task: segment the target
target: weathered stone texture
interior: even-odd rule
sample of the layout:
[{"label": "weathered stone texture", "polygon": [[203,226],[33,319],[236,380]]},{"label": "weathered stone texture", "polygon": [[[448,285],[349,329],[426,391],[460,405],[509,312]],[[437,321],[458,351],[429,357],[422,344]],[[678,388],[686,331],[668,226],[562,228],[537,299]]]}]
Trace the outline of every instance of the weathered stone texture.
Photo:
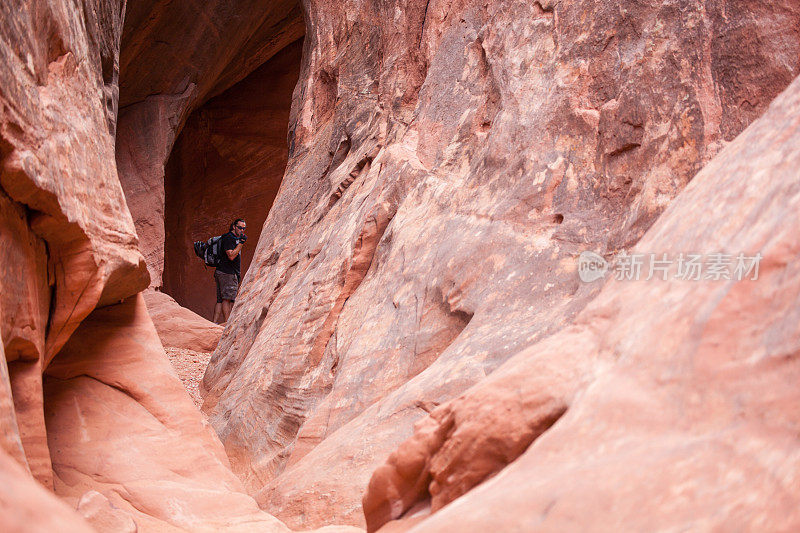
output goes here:
[{"label": "weathered stone texture", "polygon": [[[361,497],[370,475],[433,406],[458,396],[518,352],[564,328],[595,297],[600,286],[580,284],[574,271],[577,255],[588,248],[608,257],[635,244],[692,177],[800,72],[800,11],[794,2],[761,5],[721,2],[431,2],[354,3],[306,2],[306,51],[290,120],[290,160],[230,322],[205,376],[205,408],[237,472],[262,506],[296,527],[343,521],[362,525]],[[554,417],[558,405],[540,407]]]},{"label": "weathered stone texture", "polygon": [[[800,179],[800,82],[798,78],[770,107],[768,112],[722,151],[693,180],[630,252],[676,255],[688,250],[762,257],[757,269],[738,279],[680,280],[673,264],[668,280],[609,281],[571,326],[512,357],[492,375],[450,403],[436,409],[373,476],[363,505],[372,530],[419,502],[430,500],[432,510],[443,508],[414,531],[559,530],[745,530],[788,531],[800,528],[800,488],[794,481],[800,473],[796,435],[800,428],[798,380],[800,376],[800,265]],[[473,487],[509,464],[502,472],[473,491]],[[713,206],[698,222],[698,206]]]},{"label": "weathered stone texture", "polygon": [[[22,210],[20,215],[36,237],[27,238],[36,249],[21,253],[42,258],[43,242],[47,244],[47,285],[53,286],[53,312],[41,356],[46,365],[78,324],[98,303],[107,304],[131,295],[147,285],[148,279],[114,164],[113,128],[110,122],[116,108],[113,86],[124,5],[89,1],[79,6],[43,1],[30,2],[12,1],[3,3],[3,62],[0,66],[2,85],[0,120],[2,171],[0,182],[6,196]],[[42,277],[35,275],[26,284],[42,283]],[[34,302],[50,295],[34,296]],[[3,276],[5,283],[14,278]],[[25,269],[35,268],[36,261]]]},{"label": "weathered stone texture", "polygon": [[[96,527],[118,530],[139,526],[140,530],[215,529],[286,531],[286,526],[259,509],[229,468],[221,444],[196,409],[170,367],[140,293],[150,281],[116,169],[114,143],[117,112],[119,45],[126,2],[87,0],[76,2],[14,0],[0,4],[0,349],[0,528],[4,531],[91,531],[82,514]],[[53,496],[52,491],[73,503],[73,510]],[[84,497],[89,490],[100,492],[100,497]]]},{"label": "weathered stone texture", "polygon": [[[289,530],[339,523],[416,530],[795,530],[800,528],[797,433],[800,270],[800,7],[795,0],[538,1],[402,0],[371,2],[212,0],[197,3],[172,0],[7,0],[0,4],[0,530]],[[758,281],[673,280],[579,282],[575,262],[585,249],[611,260],[622,252],[763,254]],[[168,288],[179,302],[209,316],[213,286],[189,248],[191,241],[220,233],[235,215],[248,218],[247,275],[224,333],[153,288]],[[195,408],[168,362],[162,345],[210,349],[222,335],[203,382],[207,420]]]},{"label": "weathered stone texture", "polygon": [[89,1],[79,5],[43,1],[29,2],[10,1],[0,5],[0,190],[0,329],[4,355],[2,362],[3,449],[46,487],[54,487],[43,412],[42,373],[84,317],[98,305],[105,305],[136,293],[149,283],[144,262],[138,251],[135,231],[116,173],[113,158],[113,140],[117,101],[115,74],[124,5]]}]

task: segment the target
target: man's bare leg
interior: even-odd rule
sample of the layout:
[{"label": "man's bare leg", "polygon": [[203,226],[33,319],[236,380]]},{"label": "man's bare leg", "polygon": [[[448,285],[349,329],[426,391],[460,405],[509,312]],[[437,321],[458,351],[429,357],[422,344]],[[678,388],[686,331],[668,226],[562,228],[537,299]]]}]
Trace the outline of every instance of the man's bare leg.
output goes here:
[{"label": "man's bare leg", "polygon": [[222,310],[224,317],[224,322],[227,322],[228,318],[229,318],[233,302],[230,300],[223,300],[222,303]]},{"label": "man's bare leg", "polygon": [[219,324],[222,317],[222,306],[221,302],[217,302],[214,307],[213,322]]}]

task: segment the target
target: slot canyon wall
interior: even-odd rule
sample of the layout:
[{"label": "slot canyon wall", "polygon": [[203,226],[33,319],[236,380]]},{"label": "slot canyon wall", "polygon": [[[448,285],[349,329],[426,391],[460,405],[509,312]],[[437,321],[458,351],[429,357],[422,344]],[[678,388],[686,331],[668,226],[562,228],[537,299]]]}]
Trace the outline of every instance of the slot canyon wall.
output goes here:
[{"label": "slot canyon wall", "polygon": [[[670,277],[619,281],[613,277],[569,325],[552,336],[519,352],[484,380],[453,401],[435,409],[373,475],[363,504],[369,530],[426,505],[436,512],[413,531],[627,530],[795,530],[800,524],[797,441],[800,364],[800,267],[800,239],[800,78],[771,104],[768,111],[704,167],[630,252],[647,254],[655,250],[674,258],[688,249],[718,251],[710,253],[762,255],[757,272],[738,282],[735,278],[703,281]],[[698,224],[698,206],[713,206]],[[424,517],[407,518],[407,526]]]},{"label": "slot canyon wall", "polygon": [[170,366],[141,294],[151,282],[115,164],[115,135],[118,124],[119,54],[126,1],[13,1],[0,3],[0,284],[0,528],[4,531],[174,531],[179,530],[288,531],[282,523],[258,508],[231,470],[219,440],[198,411]]},{"label": "slot canyon wall", "polygon": [[[199,4],[172,0],[13,0],[0,4],[0,525],[4,530],[131,531],[285,531],[328,526],[325,531],[414,527],[416,531],[694,529],[794,530],[800,527],[798,382],[800,343],[800,8],[794,0],[758,4],[731,0],[474,2],[466,0],[364,2],[213,0]],[[185,291],[205,272],[188,253],[189,241],[220,232],[213,213],[220,203],[245,212],[250,228],[250,265],[226,329],[200,322],[157,289],[206,314],[207,296]],[[763,254],[757,281],[579,281],[577,256],[587,249],[613,262],[621,252]],[[211,346],[221,336],[203,380],[204,414],[198,412],[167,360],[164,345]],[[223,183],[220,194],[209,196],[209,183]]]},{"label": "slot canyon wall", "polygon": [[[296,528],[335,522],[363,525],[362,497],[373,472],[379,469],[365,504],[371,529],[401,515],[438,509],[514,461],[541,433],[587,415],[555,442],[589,454],[592,434],[612,438],[613,418],[589,432],[594,410],[571,408],[579,395],[600,398],[619,382],[599,379],[625,347],[668,359],[669,349],[699,345],[709,318],[673,299],[696,329],[671,335],[672,318],[663,316],[665,330],[656,334],[664,310],[644,303],[662,295],[653,289],[631,301],[652,312],[626,337],[611,317],[586,326],[593,338],[557,335],[588,314],[625,313],[630,307],[588,306],[604,285],[580,283],[576,273],[577,255],[588,249],[610,259],[633,246],[700,169],[762,113],[798,73],[800,65],[800,9],[796,3],[572,1],[548,2],[395,1],[381,4],[307,0],[304,60],[290,120],[290,161],[232,315],[206,373],[204,409],[222,441],[234,469],[261,506]],[[577,487],[581,468],[609,473],[606,501],[635,502],[639,513],[661,517],[656,503],[680,486],[679,475],[659,477],[648,501],[630,496],[642,481],[575,459],[574,470],[548,470],[555,502],[558,472],[567,475],[564,487]],[[530,351],[547,352],[547,373],[534,362],[519,380],[502,382],[493,402],[469,401],[441,407],[494,373],[502,364]],[[655,402],[647,393],[666,394],[670,379],[692,379],[693,369],[677,362],[648,386],[631,387],[623,414]],[[683,238],[651,240],[655,253],[700,245],[708,253],[734,246],[736,240]],[[681,212],[686,224],[720,223],[713,193]],[[576,495],[550,528],[591,528],[598,515],[570,507]],[[630,466],[648,470],[645,453],[670,431],[666,412],[650,441],[643,438]],[[714,517],[716,496],[697,492],[697,523],[723,524]],[[708,480],[708,462],[700,459],[681,470],[686,477]],[[738,484],[718,481],[711,492],[738,498]],[[495,511],[475,503],[466,517],[482,514],[489,523]],[[633,515],[619,515],[621,528],[636,526]],[[759,523],[752,506],[741,510],[754,526]],[[788,468],[787,449],[780,446],[781,468]],[[777,198],[780,192],[763,190],[757,198]],[[532,457],[526,464],[541,465],[548,455]],[[406,438],[413,439],[381,466]],[[647,367],[646,354],[630,358]],[[754,469],[743,477],[769,475]],[[748,180],[744,171],[727,178]],[[533,493],[544,503],[550,493]]]},{"label": "slot canyon wall", "polygon": [[[121,40],[119,125],[116,141],[116,159],[120,177],[151,278],[150,287],[159,288],[163,285],[165,235],[165,166],[183,124],[196,108],[241,81],[281,50],[301,37],[304,32],[303,16],[297,0],[271,1],[268,7],[258,0],[214,0],[203,4],[202,11],[194,3],[165,0],[151,0],[129,4]],[[188,175],[186,181],[202,179],[203,175]],[[241,159],[239,172],[246,172],[245,159]],[[274,185],[266,178],[265,189],[269,191]],[[253,202],[259,204],[258,192],[252,191],[256,197]],[[271,106],[270,95],[265,93],[264,97]],[[284,94],[276,88],[278,100]],[[216,226],[213,233],[204,238],[220,233]],[[259,98],[252,96],[254,106]],[[231,175],[238,173],[231,167]]]}]

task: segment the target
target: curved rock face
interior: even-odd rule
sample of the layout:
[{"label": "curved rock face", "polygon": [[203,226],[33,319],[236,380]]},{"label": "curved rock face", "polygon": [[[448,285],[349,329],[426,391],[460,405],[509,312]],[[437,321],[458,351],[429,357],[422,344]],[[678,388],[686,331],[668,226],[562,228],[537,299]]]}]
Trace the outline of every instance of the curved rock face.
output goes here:
[{"label": "curved rock face", "polygon": [[297,82],[303,45],[301,40],[286,47],[245,79],[203,105],[189,117],[171,154],[166,173],[166,232],[163,289],[182,305],[209,319],[213,318],[216,291],[212,269],[205,266],[194,253],[191,243],[225,233],[233,219],[244,218],[248,226],[248,241],[242,252],[242,274],[249,267],[258,241],[259,234],[282,180],[287,160],[287,126],[293,90]]},{"label": "curved rock face", "polygon": [[170,296],[161,292],[148,290],[143,293],[147,308],[155,326],[162,344],[166,348],[177,348],[203,352],[211,352],[216,346],[222,333],[222,326],[209,321],[181,306]]},{"label": "curved rock face", "polygon": [[[413,531],[595,529],[600,516],[605,530],[725,530],[729,529],[790,530],[800,528],[800,487],[790,481],[800,474],[796,437],[800,425],[798,379],[800,375],[800,326],[797,303],[800,292],[800,243],[796,238],[800,225],[800,82],[798,78],[770,107],[769,111],[717,156],[691,182],[630,253],[664,253],[671,257],[690,249],[762,256],[757,268],[743,279],[676,280],[677,270],[645,282],[612,279],[566,329],[512,357],[491,376],[455,400],[436,409],[373,476],[363,504],[371,531],[418,503],[429,499],[433,510],[444,508]],[[503,472],[472,492],[467,491],[521,455]],[[695,217],[698,205],[714,205],[699,225]]]},{"label": "curved rock face", "polygon": [[[0,529],[285,531],[330,523],[425,530],[636,529],[798,529],[798,361],[800,102],[800,67],[800,6],[793,0],[751,5],[720,0],[661,1],[409,1],[369,3],[303,2],[209,1],[9,0],[0,8]],[[214,343],[218,330],[146,286],[184,290],[198,279],[189,241],[222,231],[212,215],[223,204],[249,219],[254,254],[231,318],[204,378],[206,419],[197,411],[167,360],[152,317],[200,326],[169,343]],[[593,251],[593,266],[635,254],[758,256],[758,279],[580,281],[577,270],[584,251]],[[210,197],[200,176],[225,183]],[[190,214],[209,226],[196,236]]]},{"label": "curved rock face", "polygon": [[141,294],[121,304],[98,309],[83,322],[45,374],[45,414],[57,493],[75,504],[88,491],[101,492],[114,505],[130,514],[142,529],[191,529],[252,531],[253,526],[270,531],[288,531],[279,521],[260,511],[253,500],[243,492],[239,481],[229,469],[227,459],[216,437],[201,417],[166,359]]},{"label": "curved rock face", "polygon": [[0,509],[2,513],[1,523],[5,531],[13,532],[36,531],[57,531],[89,533],[95,530],[66,504],[29,477],[29,473],[7,455],[4,450],[0,450]]},{"label": "curved rock face", "polygon": [[[116,169],[114,143],[117,112],[119,46],[126,1],[14,0],[0,4],[0,339],[0,529],[4,531],[90,531],[92,526],[108,530],[224,529],[286,531],[285,525],[260,510],[230,469],[220,443],[193,404],[170,367],[140,293],[150,281]],[[53,491],[68,503],[55,499]]]},{"label": "curved rock face", "polygon": [[0,64],[0,234],[0,332],[5,355],[0,360],[4,376],[3,425],[4,449],[39,481],[51,489],[53,483],[42,408],[43,402],[41,374],[79,324],[98,305],[106,305],[136,293],[148,284],[144,262],[137,249],[136,236],[113,162],[113,140],[116,112],[116,61],[124,5],[87,1],[82,6],[11,1],[1,5],[3,60]]},{"label": "curved rock face", "polygon": [[[582,284],[575,273],[578,254],[588,249],[606,258],[631,247],[703,165],[750,123],[800,71],[800,10],[792,3],[729,6],[718,1],[645,4],[637,2],[409,2],[352,5],[307,1],[306,52],[290,120],[290,157],[284,181],[268,217],[231,320],[205,376],[205,409],[237,472],[262,506],[299,528],[334,521],[362,524],[361,497],[371,473],[413,430],[413,424],[440,403],[456,397],[520,351],[564,328],[598,293],[600,284]],[[533,421],[486,471],[511,460],[567,409],[561,393],[531,403]],[[565,361],[560,379],[571,388],[572,366]]]},{"label": "curved rock face", "polygon": [[[0,181],[4,194],[4,215],[14,220],[16,233],[9,233],[3,264],[4,298],[14,303],[26,300],[36,302],[19,317],[22,332],[3,336],[20,346],[25,358],[49,362],[80,322],[98,303],[107,304],[135,293],[148,283],[135,232],[116,174],[113,158],[114,119],[116,112],[116,61],[124,6],[88,1],[82,9],[46,3],[6,2],[1,9],[7,28],[4,38],[7,47],[0,77],[3,85],[0,125],[2,167]],[[31,315],[46,313],[51,297],[46,286],[53,286],[55,303],[46,338],[43,324]],[[11,280],[23,273],[35,273],[18,289],[12,289]],[[6,356],[12,361],[23,355],[14,351]],[[17,309],[5,308],[8,317],[18,315]]]}]

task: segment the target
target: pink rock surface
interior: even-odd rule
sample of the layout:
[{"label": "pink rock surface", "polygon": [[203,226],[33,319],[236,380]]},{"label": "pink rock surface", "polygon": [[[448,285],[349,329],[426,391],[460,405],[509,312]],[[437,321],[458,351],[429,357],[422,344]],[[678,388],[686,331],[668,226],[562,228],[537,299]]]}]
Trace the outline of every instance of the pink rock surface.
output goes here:
[{"label": "pink rock surface", "polygon": [[[685,250],[762,256],[756,279],[687,280],[654,278],[648,281],[609,281],[569,328],[515,355],[491,376],[455,400],[435,410],[374,475],[364,502],[371,531],[417,502],[431,497],[433,510],[444,507],[412,531],[562,530],[731,530],[791,531],[800,527],[800,487],[792,481],[800,474],[797,446],[800,363],[800,324],[797,307],[800,290],[800,244],[796,237],[800,227],[800,82],[798,78],[770,107],[767,113],[721,152],[693,180],[631,252],[678,254]],[[542,428],[525,441],[536,440],[520,457],[480,487],[470,489],[520,454],[517,434],[536,425]],[[698,224],[695,214],[699,205],[711,206]],[[549,430],[555,409],[564,414]]]},{"label": "pink rock surface", "polygon": [[136,533],[138,529],[135,522],[130,515],[115,506],[104,496],[96,491],[88,491],[80,499],[77,506],[77,510],[92,526],[96,531],[113,531],[123,533]]},{"label": "pink rock surface", "polygon": [[142,529],[200,528],[236,531],[288,531],[279,521],[259,509],[251,497],[243,493],[241,484],[229,469],[228,461],[218,440],[191,401],[165,356],[142,296],[138,295],[120,304],[96,310],[82,324],[46,371],[45,406],[47,433],[56,479],[56,494],[76,502],[89,490],[100,492],[114,505],[130,514]]},{"label": "pink rock surface", "polygon": [[0,528],[5,532],[12,533],[60,531],[74,533],[89,533],[95,530],[66,504],[31,478],[29,473],[7,454],[0,449]]},{"label": "pink rock surface", "polygon": [[162,344],[166,348],[179,348],[202,352],[210,352],[215,348],[222,333],[222,326],[209,321],[193,312],[181,306],[170,296],[159,291],[147,290],[143,294],[147,309],[152,319]]},{"label": "pink rock surface", "polygon": [[25,207],[14,202],[0,191],[0,271],[0,332],[5,356],[2,363],[4,374],[4,405],[1,409],[6,413],[2,425],[5,443],[2,447],[39,481],[52,489],[52,472],[45,434],[42,402],[41,361],[45,353],[47,319],[50,301],[50,290],[48,286],[46,245],[43,240],[35,235],[28,225]]},{"label": "pink rock surface", "polygon": [[[736,10],[721,2],[654,3],[624,2],[408,2],[352,5],[312,1],[307,3],[306,51],[290,120],[288,168],[230,320],[204,378],[205,409],[241,479],[263,507],[297,528],[333,522],[364,524],[360,502],[371,474],[413,431],[413,424],[434,407],[458,396],[520,351],[562,330],[597,294],[601,286],[582,284],[574,273],[577,256],[587,248],[607,257],[634,245],[693,176],[767,106],[800,71],[800,13],[794,3],[740,5]],[[563,407],[558,396],[519,408],[531,424],[514,432],[515,440],[481,468],[491,471],[519,453]],[[457,483],[468,486],[475,481],[467,471]],[[567,388],[573,372],[563,368]],[[439,475],[450,475],[444,460]]]},{"label": "pink rock surface", "polygon": [[[677,2],[482,2],[441,0],[367,3],[219,0],[198,3],[170,0],[12,0],[0,4],[0,530],[287,531],[336,523],[419,530],[719,529],[794,530],[800,527],[797,448],[799,255],[800,88],[797,81],[750,130],[734,140],[800,72],[800,8],[795,0],[750,4],[713,0]],[[212,347],[220,331],[162,296],[140,294],[147,286],[191,289],[199,261],[188,254],[190,241],[218,233],[231,218],[213,219],[223,204],[249,219],[253,258],[237,303],[204,378],[206,423],[171,367],[161,344]],[[763,253],[760,276],[755,282],[579,282],[575,262],[585,249],[610,259],[622,251]],[[193,236],[190,214],[215,231]],[[214,198],[206,180],[225,183]],[[190,305],[208,309],[206,296]]]},{"label": "pink rock surface", "polygon": [[4,355],[0,360],[0,449],[6,456],[15,461],[30,475],[30,471],[23,447],[17,419],[5,355],[2,343],[0,343],[0,355]]},{"label": "pink rock surface", "polygon": [[[0,517],[2,531],[90,531],[81,513],[91,518],[95,527],[111,530],[130,529],[129,512],[141,530],[212,529],[287,531],[277,519],[259,510],[253,498],[243,493],[219,442],[196,409],[170,367],[140,293],[150,282],[115,166],[114,145],[117,112],[118,52],[125,2],[90,1],[13,1],[0,4],[0,265]],[[94,506],[85,496],[92,489],[111,503]],[[59,502],[46,487],[68,500],[72,508]]]},{"label": "pink rock surface", "polygon": [[53,488],[53,478],[43,413],[42,373],[81,321],[95,308],[134,294],[148,284],[147,274],[113,161],[113,148],[117,101],[115,73],[122,19],[120,11],[105,3],[88,0],[80,5],[57,2],[4,2],[0,8],[2,59],[0,66],[0,298],[0,332],[3,348],[1,393],[3,449],[45,487]]},{"label": "pink rock surface", "polygon": [[[3,36],[6,50],[0,72],[3,93],[0,97],[0,184],[7,198],[26,209],[23,218],[38,239],[39,256],[44,242],[47,246],[46,262],[55,301],[42,357],[45,366],[79,323],[98,303],[106,304],[136,293],[148,284],[144,262],[138,250],[136,234],[114,166],[114,131],[116,112],[116,61],[121,31],[121,12],[99,1],[86,0],[86,7],[52,1],[26,2],[14,0],[0,7],[6,30]],[[43,283],[39,274],[26,283]]]}]

